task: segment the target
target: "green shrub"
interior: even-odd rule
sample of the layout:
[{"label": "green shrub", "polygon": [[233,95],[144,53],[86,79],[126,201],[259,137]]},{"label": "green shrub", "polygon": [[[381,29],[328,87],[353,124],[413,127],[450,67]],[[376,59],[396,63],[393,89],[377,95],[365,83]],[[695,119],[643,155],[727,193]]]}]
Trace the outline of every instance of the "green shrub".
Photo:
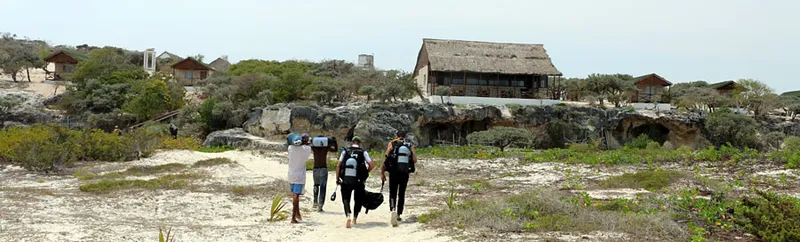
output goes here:
[{"label": "green shrub", "polygon": [[760,197],[752,198],[744,198],[742,201],[744,209],[742,214],[744,219],[737,220],[737,224],[742,226],[751,233],[766,241],[800,241],[800,222],[800,200],[792,197],[776,195],[777,194],[767,191],[755,191]]},{"label": "green shrub", "polygon": [[485,145],[489,145],[497,147],[502,151],[507,147],[513,144],[528,145],[533,137],[528,130],[510,127],[495,127],[485,131],[473,132],[467,136],[467,140],[472,144]]},{"label": "green shrub", "polygon": [[771,132],[765,135],[764,135],[762,139],[768,148],[772,149],[780,149],[781,145],[786,137],[786,135],[782,132]]},{"label": "green shrub", "polygon": [[174,138],[165,136],[161,138],[161,143],[158,149],[171,150],[198,150],[201,146],[201,142],[198,138],[188,137]]},{"label": "green shrub", "polygon": [[800,150],[800,137],[794,136],[788,136],[790,137],[786,137],[783,142],[783,149],[788,150]]},{"label": "green shrub", "polygon": [[626,144],[624,145],[627,147],[635,149],[645,149],[652,140],[645,134],[640,134],[637,138]]},{"label": "green shrub", "polygon": [[745,115],[736,114],[722,111],[718,111],[711,114],[706,121],[705,126],[708,138],[715,146],[721,146],[729,143],[738,148],[748,147],[753,148],[757,148],[758,145],[757,130],[759,126],[755,120]]},{"label": "green shrub", "polygon": [[649,150],[657,150],[662,148],[662,147],[659,143],[654,141],[651,141],[647,143],[646,149]]},{"label": "green shrub", "polygon": [[220,153],[228,151],[235,150],[235,147],[224,145],[225,146],[206,147],[202,147],[195,149],[199,152],[210,153]]},{"label": "green shrub", "polygon": [[101,130],[87,130],[83,132],[81,145],[82,144],[85,150],[85,159],[95,161],[122,161],[131,151],[130,145],[127,139],[118,135],[107,133]]}]

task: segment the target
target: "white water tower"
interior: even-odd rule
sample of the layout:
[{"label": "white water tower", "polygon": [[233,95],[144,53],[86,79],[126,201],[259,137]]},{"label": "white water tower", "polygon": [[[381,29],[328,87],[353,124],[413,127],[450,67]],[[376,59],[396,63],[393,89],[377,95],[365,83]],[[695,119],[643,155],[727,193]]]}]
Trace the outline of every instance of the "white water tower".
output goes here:
[{"label": "white water tower", "polygon": [[156,53],[154,49],[155,48],[149,48],[143,52],[144,54],[143,63],[144,71],[148,73],[151,76],[155,74],[156,70],[156,60],[157,62]]},{"label": "white water tower", "polygon": [[369,69],[374,69],[374,56],[370,54],[360,54],[358,58],[357,66],[358,68]]}]

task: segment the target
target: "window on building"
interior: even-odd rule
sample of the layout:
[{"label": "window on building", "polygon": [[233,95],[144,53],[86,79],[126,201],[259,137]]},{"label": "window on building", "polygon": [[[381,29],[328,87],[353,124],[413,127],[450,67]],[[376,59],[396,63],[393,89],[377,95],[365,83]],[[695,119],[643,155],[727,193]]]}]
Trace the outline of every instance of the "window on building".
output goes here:
[{"label": "window on building", "polygon": [[67,65],[63,66],[63,71],[66,73],[70,73],[74,71],[74,66],[70,65]]},{"label": "window on building", "polygon": [[481,76],[481,85],[494,86],[498,85],[497,84],[497,74],[483,73],[479,76]]},{"label": "window on building", "polygon": [[466,81],[467,85],[480,85],[480,74],[478,73],[467,73],[466,76]]},{"label": "window on building", "polygon": [[464,76],[463,72],[453,72],[452,74],[452,78],[453,84],[459,85],[463,85],[464,83]]},{"label": "window on building", "polygon": [[508,86],[511,84],[514,79],[513,75],[506,75],[502,74],[499,76],[500,82],[499,86]]},{"label": "window on building", "polygon": [[193,72],[191,71],[186,71],[185,74],[185,78],[188,79],[193,79]]},{"label": "window on building", "polygon": [[449,72],[438,72],[434,75],[436,76],[436,81],[438,85],[450,85],[451,81],[451,77]]},{"label": "window on building", "polygon": [[538,79],[540,80],[539,85],[540,88],[548,88],[549,81],[547,76],[539,76]]}]

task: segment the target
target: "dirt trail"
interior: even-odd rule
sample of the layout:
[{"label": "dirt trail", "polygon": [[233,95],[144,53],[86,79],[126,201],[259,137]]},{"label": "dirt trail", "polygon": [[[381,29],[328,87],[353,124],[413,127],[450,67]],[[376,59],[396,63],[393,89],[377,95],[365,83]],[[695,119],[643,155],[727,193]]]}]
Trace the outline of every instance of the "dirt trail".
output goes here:
[{"label": "dirt trail", "polygon": [[[234,166],[225,165],[207,168],[191,168],[188,172],[202,171],[212,175],[210,179],[198,182],[201,187],[207,189],[217,186],[223,186],[222,190],[201,191],[195,190],[156,190],[124,191],[103,195],[91,194],[79,191],[78,187],[84,183],[69,175],[51,176],[30,173],[18,167],[7,167],[0,172],[0,241],[155,241],[159,227],[170,227],[176,232],[178,241],[358,241],[370,240],[391,241],[450,241],[448,237],[440,237],[435,230],[426,230],[418,223],[401,223],[399,227],[392,227],[388,224],[388,186],[384,193],[387,201],[378,209],[359,216],[359,223],[349,230],[344,227],[345,220],[340,194],[336,201],[326,201],[325,213],[311,212],[312,203],[313,175],[308,171],[306,190],[301,202],[305,222],[293,225],[286,221],[267,223],[271,198],[263,195],[236,196],[224,187],[239,186],[250,186],[261,187],[277,180],[285,180],[287,175],[286,152],[271,153],[264,156],[249,152],[233,151],[214,154],[185,151],[167,151],[157,153],[151,158],[125,163],[104,163],[95,168],[109,172],[123,170],[132,166],[178,163],[190,165],[200,160],[212,158],[230,158],[238,164]],[[328,198],[335,188],[334,176],[331,172],[329,179]],[[128,179],[149,179],[155,177],[131,177]],[[380,187],[367,186],[370,191],[377,191]],[[283,200],[288,202],[286,209],[291,209],[291,201]]]},{"label": "dirt trail", "polygon": [[[438,236],[435,231],[422,229],[420,224],[416,223],[401,222],[398,227],[392,227],[389,223],[390,215],[388,201],[388,182],[384,190],[384,202],[377,210],[371,210],[369,214],[364,214],[364,209],[359,216],[357,224],[350,229],[345,228],[346,219],[344,215],[341,192],[337,190],[337,197],[335,201],[327,200],[324,206],[324,212],[303,213],[306,221],[302,222],[303,226],[313,227],[313,230],[300,236],[297,241],[373,241],[450,241],[450,239]],[[307,175],[305,201],[301,202],[301,207],[310,209],[313,200],[313,177],[310,171]],[[335,173],[329,172],[327,193],[325,197],[329,198],[335,188]],[[381,187],[371,187],[367,184],[367,190],[373,192],[379,191]],[[381,179],[377,176],[371,176],[370,179]]]}]

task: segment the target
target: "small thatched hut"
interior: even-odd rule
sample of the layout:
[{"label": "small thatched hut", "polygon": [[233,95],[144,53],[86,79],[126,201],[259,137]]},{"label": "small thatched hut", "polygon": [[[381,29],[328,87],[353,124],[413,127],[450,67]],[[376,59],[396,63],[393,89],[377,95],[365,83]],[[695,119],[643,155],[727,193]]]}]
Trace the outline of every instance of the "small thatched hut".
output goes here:
[{"label": "small thatched hut", "polygon": [[417,58],[414,74],[417,83],[424,93],[428,95],[435,94],[436,86],[451,86],[454,95],[459,96],[503,97],[510,98],[552,98],[548,93],[548,81],[563,74],[555,68],[542,44],[526,44],[500,43],[454,40],[423,39],[423,44]]}]

